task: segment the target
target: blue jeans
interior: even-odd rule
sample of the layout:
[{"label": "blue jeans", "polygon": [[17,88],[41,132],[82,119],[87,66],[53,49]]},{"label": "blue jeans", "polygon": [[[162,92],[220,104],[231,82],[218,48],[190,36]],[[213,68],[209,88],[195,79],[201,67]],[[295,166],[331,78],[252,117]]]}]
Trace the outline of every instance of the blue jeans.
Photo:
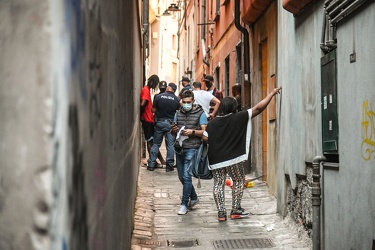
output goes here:
[{"label": "blue jeans", "polygon": [[189,201],[189,197],[192,201],[197,199],[197,195],[194,187],[192,181],[192,172],[193,162],[198,149],[181,149],[181,153],[176,151],[176,159],[178,175],[179,179],[183,186],[182,198],[181,205],[189,206],[188,205]]},{"label": "blue jeans", "polygon": [[154,168],[156,164],[156,160],[158,155],[159,149],[162,143],[164,137],[165,135],[166,140],[166,144],[167,154],[166,158],[167,166],[172,167],[174,166],[174,145],[175,139],[173,135],[171,133],[171,126],[169,120],[162,120],[164,121],[160,121],[156,122],[154,129],[154,142],[152,147],[150,151],[150,154],[148,162],[148,166],[152,168]]}]

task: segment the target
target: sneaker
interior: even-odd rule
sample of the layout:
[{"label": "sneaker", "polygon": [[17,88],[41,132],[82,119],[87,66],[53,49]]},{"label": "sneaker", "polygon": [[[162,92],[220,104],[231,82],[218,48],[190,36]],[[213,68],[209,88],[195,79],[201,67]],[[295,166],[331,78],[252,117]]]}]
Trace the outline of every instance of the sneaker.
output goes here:
[{"label": "sneaker", "polygon": [[170,166],[166,166],[166,172],[174,171],[174,168]]},{"label": "sneaker", "polygon": [[227,220],[227,217],[226,212],[221,211],[219,212],[218,213],[218,220],[219,222],[223,222]]},{"label": "sneaker", "polygon": [[197,197],[198,198],[194,200],[190,200],[189,205],[188,206],[190,210],[192,208],[200,202],[199,198]]},{"label": "sneaker", "polygon": [[180,211],[179,209],[177,214],[179,215],[182,215],[187,214],[188,210],[189,211],[187,207],[185,205],[181,205],[180,207]]},{"label": "sneaker", "polygon": [[232,209],[230,216],[231,219],[239,219],[244,218],[249,216],[249,213],[247,212],[245,212],[245,210],[241,208],[237,209]]},{"label": "sneaker", "polygon": [[187,214],[188,210],[188,208],[184,205],[180,205],[180,208],[177,214],[179,215],[183,215]]}]

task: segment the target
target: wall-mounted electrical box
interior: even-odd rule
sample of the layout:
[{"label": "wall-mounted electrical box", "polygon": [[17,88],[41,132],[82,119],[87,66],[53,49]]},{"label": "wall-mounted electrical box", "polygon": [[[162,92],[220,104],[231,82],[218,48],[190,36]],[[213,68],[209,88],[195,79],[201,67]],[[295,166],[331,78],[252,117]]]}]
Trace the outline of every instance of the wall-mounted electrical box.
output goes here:
[{"label": "wall-mounted electrical box", "polygon": [[323,154],[328,155],[338,155],[338,142],[339,138],[338,123],[337,98],[337,69],[336,54],[336,50],[330,52],[321,58],[321,84],[322,124],[322,144]]}]

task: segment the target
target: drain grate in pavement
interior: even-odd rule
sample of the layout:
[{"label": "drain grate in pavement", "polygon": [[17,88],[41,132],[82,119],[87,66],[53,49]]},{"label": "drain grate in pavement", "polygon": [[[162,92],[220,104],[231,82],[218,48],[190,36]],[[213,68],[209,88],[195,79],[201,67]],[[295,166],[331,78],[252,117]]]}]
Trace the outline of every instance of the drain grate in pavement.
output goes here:
[{"label": "drain grate in pavement", "polygon": [[180,248],[191,247],[198,246],[198,240],[196,239],[192,240],[175,241],[167,240],[167,246],[176,248]]},{"label": "drain grate in pavement", "polygon": [[139,239],[138,244],[148,246],[161,246],[162,244],[162,243],[158,241],[144,240],[140,240]]},{"label": "drain grate in pavement", "polygon": [[275,246],[272,240],[265,238],[252,238],[248,239],[238,239],[218,240],[213,242],[214,247],[219,250],[234,249],[245,249],[260,248],[264,248],[273,247]]}]

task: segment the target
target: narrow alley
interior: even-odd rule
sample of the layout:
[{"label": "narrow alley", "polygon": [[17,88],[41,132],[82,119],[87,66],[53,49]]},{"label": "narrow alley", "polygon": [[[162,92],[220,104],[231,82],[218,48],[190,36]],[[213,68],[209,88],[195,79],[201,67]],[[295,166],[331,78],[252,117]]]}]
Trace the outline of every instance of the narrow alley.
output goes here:
[{"label": "narrow alley", "polygon": [[[375,31],[375,0],[86,0],[0,0],[0,250],[82,250],[211,249],[216,250],[235,249],[375,250]],[[218,114],[218,100],[237,100],[237,111],[254,107],[276,89],[283,89],[251,123],[251,134],[235,136],[240,130],[237,122],[228,127],[216,126],[217,141],[228,143],[219,149],[230,152],[233,142],[221,137],[227,135],[240,140],[248,153],[244,159],[244,172],[250,177],[260,177],[252,188],[245,189],[242,205],[251,214],[247,219],[219,222],[211,186],[214,180],[202,180],[198,193],[201,202],[185,215],[177,215],[182,187],[175,173],[160,169],[150,172],[143,165],[146,148],[153,143],[155,124],[152,95],[159,94],[159,83],[174,90],[176,99],[182,89],[193,88],[210,95],[211,104],[205,108],[209,119]],[[188,129],[196,147],[207,136],[193,127]],[[173,116],[168,113],[168,117],[159,117],[162,122],[171,125]],[[226,188],[227,210],[231,204],[230,188]],[[241,206],[236,206],[233,216],[242,216]],[[184,103],[188,111],[193,103]],[[203,131],[206,121],[199,125]],[[171,156],[167,166],[172,167]]]},{"label": "narrow alley", "polygon": [[[250,212],[250,217],[237,220],[229,219],[225,222],[218,222],[216,206],[213,198],[212,189],[213,180],[200,180],[201,188],[196,189],[201,202],[185,215],[177,215],[181,199],[182,186],[178,180],[177,171],[166,172],[164,168],[158,168],[154,171],[147,171],[145,167],[140,167],[138,182],[138,189],[135,207],[134,228],[132,242],[132,250],[161,249],[194,249],[198,250],[251,249],[295,249],[306,250],[311,249],[312,241],[308,236],[306,231],[287,218],[283,219],[276,212],[276,199],[269,194],[267,184],[258,180],[254,180],[254,187],[245,189],[242,204],[245,209]],[[226,186],[226,207],[231,208],[231,189]],[[199,180],[194,178],[193,183],[196,188]],[[160,152],[165,153],[164,145]],[[252,179],[253,176],[246,176]]]}]

